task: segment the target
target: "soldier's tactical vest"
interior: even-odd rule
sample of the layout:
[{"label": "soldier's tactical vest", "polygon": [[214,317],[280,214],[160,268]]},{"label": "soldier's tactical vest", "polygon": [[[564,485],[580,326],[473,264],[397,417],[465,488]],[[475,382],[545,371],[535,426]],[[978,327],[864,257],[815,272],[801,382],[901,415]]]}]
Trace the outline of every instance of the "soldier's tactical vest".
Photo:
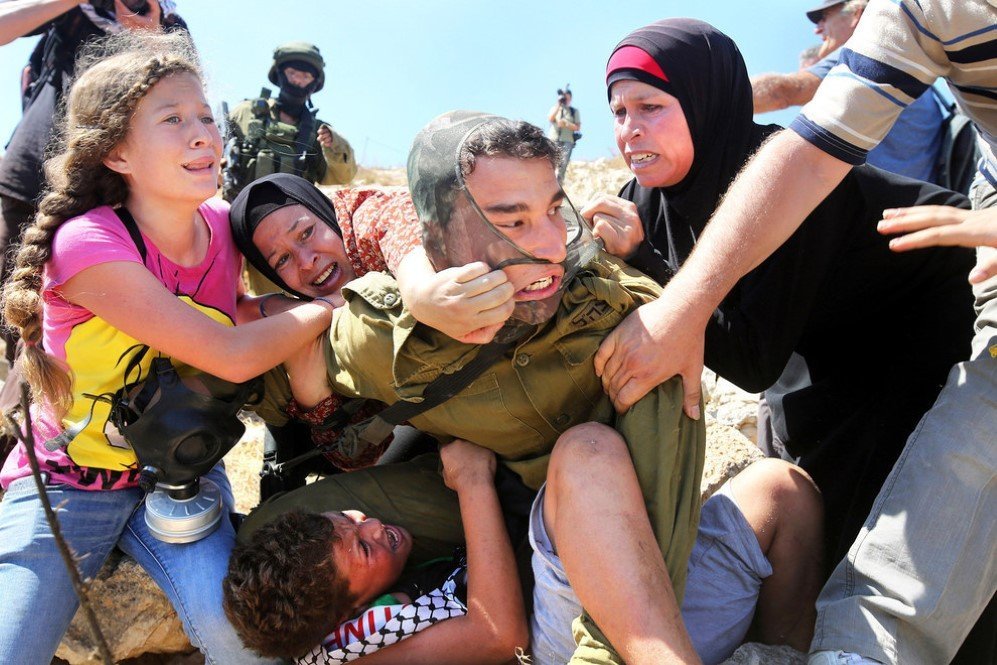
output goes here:
[{"label": "soldier's tactical vest", "polygon": [[242,183],[249,183],[263,176],[279,172],[302,176],[318,155],[313,139],[315,132],[315,115],[305,109],[298,126],[282,122],[272,117],[272,101],[260,98],[254,104],[254,113],[247,126],[242,128],[245,138],[241,151],[243,169]]}]

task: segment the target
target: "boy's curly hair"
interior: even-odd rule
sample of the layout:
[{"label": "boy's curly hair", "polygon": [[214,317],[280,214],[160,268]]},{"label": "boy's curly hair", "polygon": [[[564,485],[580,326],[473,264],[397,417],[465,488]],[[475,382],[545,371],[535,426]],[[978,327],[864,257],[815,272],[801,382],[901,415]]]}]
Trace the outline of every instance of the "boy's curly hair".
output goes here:
[{"label": "boy's curly hair", "polygon": [[246,646],[266,657],[296,658],[315,647],[339,624],[348,618],[357,600],[348,592],[348,580],[340,575],[333,558],[333,545],[340,540],[332,521],[320,514],[294,511],[282,515],[258,529],[247,544],[238,544],[232,554],[223,587],[225,613]]}]

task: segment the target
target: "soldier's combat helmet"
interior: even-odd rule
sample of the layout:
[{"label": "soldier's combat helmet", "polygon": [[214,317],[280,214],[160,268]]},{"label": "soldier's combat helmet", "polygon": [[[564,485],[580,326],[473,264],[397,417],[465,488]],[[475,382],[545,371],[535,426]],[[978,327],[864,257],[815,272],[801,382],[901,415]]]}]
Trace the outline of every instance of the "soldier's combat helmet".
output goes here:
[{"label": "soldier's combat helmet", "polygon": [[298,61],[306,63],[314,67],[317,73],[314,86],[308,93],[314,93],[319,91],[323,88],[325,80],[324,67],[324,60],[317,46],[306,42],[290,42],[277,47],[274,52],[272,65],[267,78],[274,84],[280,86],[279,70],[283,65]]}]

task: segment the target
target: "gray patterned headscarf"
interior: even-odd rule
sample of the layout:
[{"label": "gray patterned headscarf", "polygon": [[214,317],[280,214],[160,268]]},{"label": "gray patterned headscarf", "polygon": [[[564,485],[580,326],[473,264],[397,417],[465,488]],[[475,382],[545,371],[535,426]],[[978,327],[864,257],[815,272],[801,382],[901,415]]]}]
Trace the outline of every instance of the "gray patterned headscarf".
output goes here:
[{"label": "gray patterned headscarf", "polygon": [[[117,34],[123,31],[124,28],[112,13],[106,13],[99,10],[88,2],[78,4],[79,8],[88,19],[99,29],[108,34]],[[176,2],[173,0],[159,0],[159,4],[161,9],[161,18],[165,19],[176,13]]]}]

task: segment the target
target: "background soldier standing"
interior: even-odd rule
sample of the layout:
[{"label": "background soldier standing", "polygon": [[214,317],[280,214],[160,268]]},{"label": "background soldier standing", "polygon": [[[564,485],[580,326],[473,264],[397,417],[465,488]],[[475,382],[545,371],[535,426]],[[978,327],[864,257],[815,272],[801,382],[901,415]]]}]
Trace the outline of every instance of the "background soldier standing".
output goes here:
[{"label": "background soldier standing", "polygon": [[559,166],[557,176],[559,182],[563,182],[568,164],[575,144],[581,137],[580,129],[581,125],[580,114],[576,108],[571,105],[572,95],[570,88],[566,85],[564,89],[557,89],[558,101],[549,111],[548,118],[550,125],[547,137],[557,143],[563,154],[563,160]]},{"label": "background soldier standing", "polygon": [[357,170],[351,145],[327,124],[316,117],[317,112],[311,105],[310,97],[325,86],[324,61],[317,46],[303,42],[293,42],[277,47],[268,79],[280,89],[276,99],[270,97],[270,89],[264,88],[259,98],[244,100],[229,113],[226,149],[228,161],[225,172],[224,197],[230,202],[245,185],[262,176],[277,172],[293,173],[321,185],[349,184]]}]

